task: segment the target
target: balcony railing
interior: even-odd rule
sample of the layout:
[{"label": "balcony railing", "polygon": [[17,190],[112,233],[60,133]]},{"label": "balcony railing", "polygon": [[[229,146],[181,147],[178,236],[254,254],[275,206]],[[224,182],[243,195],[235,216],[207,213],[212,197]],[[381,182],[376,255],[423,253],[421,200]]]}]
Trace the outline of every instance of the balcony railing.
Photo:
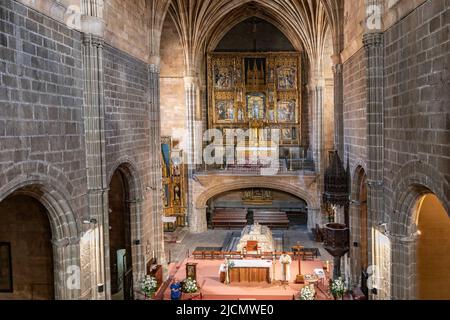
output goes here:
[{"label": "balcony railing", "polygon": [[[258,175],[262,174],[263,170],[271,168],[271,166],[266,164],[226,164],[220,165],[216,164],[212,165],[205,165],[197,165],[195,174],[201,175],[212,174],[237,175]],[[309,159],[280,159],[278,168],[275,171],[277,175],[297,175],[303,173],[314,173],[315,169],[314,161]]]}]

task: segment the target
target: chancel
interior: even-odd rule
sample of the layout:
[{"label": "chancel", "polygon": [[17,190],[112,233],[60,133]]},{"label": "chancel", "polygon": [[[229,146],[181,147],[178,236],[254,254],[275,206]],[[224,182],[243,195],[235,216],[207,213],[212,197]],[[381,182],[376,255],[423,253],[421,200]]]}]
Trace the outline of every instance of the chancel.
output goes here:
[{"label": "chancel", "polygon": [[[302,300],[450,300],[449,136],[448,51],[448,0],[63,0],[1,0],[0,13],[0,300],[288,300],[295,304]],[[211,316],[215,310],[182,306],[178,314]]]}]

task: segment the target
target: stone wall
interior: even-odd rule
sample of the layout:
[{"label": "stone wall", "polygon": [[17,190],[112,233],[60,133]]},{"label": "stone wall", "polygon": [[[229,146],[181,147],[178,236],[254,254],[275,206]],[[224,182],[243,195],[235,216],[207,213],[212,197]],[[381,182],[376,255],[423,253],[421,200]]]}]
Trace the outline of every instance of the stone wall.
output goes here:
[{"label": "stone wall", "polygon": [[149,56],[149,32],[150,8],[147,0],[135,0],[131,1],[115,0],[104,1],[104,19],[106,24],[105,41],[112,46],[121,50],[143,61],[148,62]]},{"label": "stone wall", "polygon": [[[387,215],[395,210],[395,202],[400,195],[393,192],[398,188],[399,179],[404,179],[406,174],[413,174],[401,169],[414,163],[418,163],[425,168],[423,174],[429,177],[422,182],[440,197],[441,201],[449,203],[450,191],[446,187],[450,178],[450,169],[448,165],[450,151],[449,142],[449,128],[448,124],[450,97],[448,87],[448,30],[449,24],[445,0],[429,0],[384,33],[385,51],[385,95],[384,108],[385,158],[384,165],[386,185]],[[412,166],[413,171],[419,171],[418,166]]]},{"label": "stone wall", "polygon": [[[150,191],[152,170],[150,160],[151,153],[150,144],[152,138],[151,133],[149,94],[149,77],[147,64],[129,55],[107,45],[104,51],[104,64],[105,124],[106,151],[108,183],[116,170],[123,164],[131,169],[128,183],[135,192],[130,200],[141,208],[132,213],[132,241],[139,240],[141,245],[133,245],[133,263],[136,268],[145,264],[142,248],[145,243],[151,243],[157,246],[154,242],[157,236],[154,230],[155,226],[153,217],[152,202]],[[139,220],[141,225],[136,224]]]},{"label": "stone wall", "polygon": [[171,136],[174,140],[178,140],[183,144],[186,137],[186,117],[187,113],[186,109],[184,75],[185,71],[184,60],[184,53],[179,36],[171,17],[168,15],[164,23],[161,42],[161,112],[162,136]]},{"label": "stone wall", "polygon": [[2,147],[0,154],[0,171],[7,175],[9,183],[21,173],[18,168],[25,166],[33,168],[42,175],[54,175],[54,179],[70,181],[70,185],[63,192],[70,196],[67,200],[76,215],[81,218],[85,209],[86,179],[83,110],[83,78],[81,48],[81,33],[69,30],[66,26],[13,1],[4,0],[1,7],[0,50],[0,75],[1,79],[0,96],[0,143]]},{"label": "stone wall", "polygon": [[344,64],[344,71],[343,75],[344,81],[344,126],[345,148],[345,159],[350,158],[351,171],[352,175],[358,166],[365,166],[367,154],[366,145],[367,128],[366,105],[366,70],[364,50],[362,48]]}]

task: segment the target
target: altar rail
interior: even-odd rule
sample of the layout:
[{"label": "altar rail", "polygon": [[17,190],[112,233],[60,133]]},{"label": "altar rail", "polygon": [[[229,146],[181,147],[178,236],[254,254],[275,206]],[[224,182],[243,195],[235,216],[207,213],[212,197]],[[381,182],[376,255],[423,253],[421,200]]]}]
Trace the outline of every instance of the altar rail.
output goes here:
[{"label": "altar rail", "polygon": [[[229,259],[233,260],[254,259],[271,260],[280,258],[283,252],[273,252],[251,253],[244,254],[244,253],[237,251],[204,251],[199,250],[192,252],[192,256],[196,260],[220,260]],[[286,253],[296,260],[300,259],[305,261],[308,260],[313,260],[318,258],[318,252],[313,249],[303,249],[299,251],[289,252]]]},{"label": "altar rail", "polygon": [[[261,174],[261,170],[270,168],[270,165],[256,164],[239,164],[229,165],[225,164],[221,165],[213,164],[215,165],[208,165],[204,164],[196,166],[196,174],[205,174],[212,173],[219,174],[242,175],[248,174],[251,175],[257,175]],[[315,172],[315,166],[313,160],[305,159],[289,160],[291,159],[281,159],[279,165],[277,175],[296,174],[300,172]]]}]

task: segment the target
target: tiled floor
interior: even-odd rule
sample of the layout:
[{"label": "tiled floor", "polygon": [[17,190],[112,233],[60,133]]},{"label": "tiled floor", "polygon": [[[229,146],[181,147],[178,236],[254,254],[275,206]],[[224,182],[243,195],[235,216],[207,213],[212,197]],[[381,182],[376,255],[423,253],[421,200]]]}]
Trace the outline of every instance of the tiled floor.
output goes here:
[{"label": "tiled floor", "polygon": [[[234,232],[229,230],[208,230],[207,232],[199,234],[192,234],[182,228],[171,234],[166,234],[166,239],[170,239],[173,241],[166,241],[165,245],[166,257],[170,258],[170,262],[180,263],[186,258],[198,247],[222,247],[229,233]],[[332,259],[331,255],[324,249],[321,243],[314,242],[311,233],[308,232],[306,226],[297,226],[287,230],[274,230],[274,236],[279,237],[284,236],[284,250],[290,251],[292,246],[296,245],[298,241],[299,243],[306,248],[318,248],[321,256],[319,258],[324,261]],[[173,243],[176,239],[178,243]]]}]

